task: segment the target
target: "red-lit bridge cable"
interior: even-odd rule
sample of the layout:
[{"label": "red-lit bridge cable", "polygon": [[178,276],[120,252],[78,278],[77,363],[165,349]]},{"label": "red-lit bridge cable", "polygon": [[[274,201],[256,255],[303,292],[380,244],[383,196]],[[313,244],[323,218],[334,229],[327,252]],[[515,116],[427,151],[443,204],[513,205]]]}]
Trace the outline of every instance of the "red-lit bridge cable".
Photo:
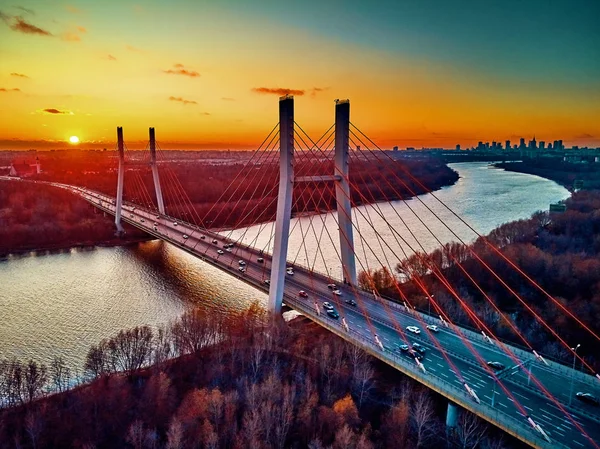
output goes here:
[{"label": "red-lit bridge cable", "polygon": [[[524,277],[537,289],[553,302],[557,306],[577,322],[593,336],[600,341],[600,337],[591,329],[551,295],[504,254],[484,236],[478,232],[452,209],[442,201],[429,189],[425,186],[408,171],[400,165],[401,169],[408,174],[409,177],[434,198],[445,208],[480,238],[497,254],[507,263]],[[368,140],[390,160],[394,161],[391,157],[384,152],[367,136],[358,128],[355,125],[351,124],[356,130]],[[443,223],[443,220],[439,220]],[[453,231],[448,228],[451,232]]]},{"label": "red-lit bridge cable", "polygon": [[[595,370],[562,339],[553,328],[548,325],[520,296],[516,291],[509,286],[486,262],[482,260],[480,256],[455,233],[452,229],[448,227],[446,223],[421,200],[408,185],[395,175],[412,194],[451,232],[480,263],[489,272],[531,313],[536,319],[539,322],[551,332],[563,345],[566,348],[586,366],[591,372],[595,373]],[[595,377],[599,377],[597,373]],[[360,139],[359,141],[364,144]]]}]

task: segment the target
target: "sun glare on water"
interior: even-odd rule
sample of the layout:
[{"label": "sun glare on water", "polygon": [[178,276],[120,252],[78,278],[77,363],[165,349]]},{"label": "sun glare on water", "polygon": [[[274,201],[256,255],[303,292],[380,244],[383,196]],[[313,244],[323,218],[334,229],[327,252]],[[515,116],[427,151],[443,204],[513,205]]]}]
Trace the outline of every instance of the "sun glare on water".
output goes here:
[{"label": "sun glare on water", "polygon": [[79,138],[76,136],[72,136],[69,138],[69,142],[73,144],[75,144],[79,142]]}]

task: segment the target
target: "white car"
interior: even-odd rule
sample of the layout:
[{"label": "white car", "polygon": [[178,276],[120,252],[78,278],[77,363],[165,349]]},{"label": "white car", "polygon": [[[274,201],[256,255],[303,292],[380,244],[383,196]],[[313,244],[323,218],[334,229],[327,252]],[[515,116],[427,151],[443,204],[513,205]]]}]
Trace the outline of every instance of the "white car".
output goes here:
[{"label": "white car", "polygon": [[293,276],[294,274],[294,272],[292,268],[288,268],[286,271],[287,274]]},{"label": "white car", "polygon": [[437,325],[427,325],[427,329],[433,332],[439,332],[440,329],[439,328]]},{"label": "white car", "polygon": [[173,222],[173,226],[177,226],[179,224],[177,222]]},{"label": "white car", "polygon": [[331,292],[335,295],[338,296],[342,296],[342,292],[339,289],[335,289]]},{"label": "white car", "polygon": [[415,334],[420,334],[421,332],[420,328],[416,326],[407,326],[406,329],[408,331]]},{"label": "white car", "polygon": [[334,309],[333,305],[328,302],[324,302],[323,304],[323,308],[326,310],[334,310]]},{"label": "white car", "polygon": [[239,262],[238,262],[240,266],[245,266],[246,264],[247,263],[243,260],[239,260]]},{"label": "white car", "polygon": [[231,253],[232,251],[233,250],[229,247],[228,247],[224,250]]},{"label": "white car", "polygon": [[220,255],[222,255],[225,253],[223,251],[219,249],[218,251],[217,249],[217,253]]},{"label": "white car", "polygon": [[241,273],[245,273],[246,272],[246,268],[242,266],[241,265],[238,269]]},{"label": "white car", "polygon": [[181,237],[183,237],[183,239],[188,239],[189,237],[189,236],[185,234]]}]

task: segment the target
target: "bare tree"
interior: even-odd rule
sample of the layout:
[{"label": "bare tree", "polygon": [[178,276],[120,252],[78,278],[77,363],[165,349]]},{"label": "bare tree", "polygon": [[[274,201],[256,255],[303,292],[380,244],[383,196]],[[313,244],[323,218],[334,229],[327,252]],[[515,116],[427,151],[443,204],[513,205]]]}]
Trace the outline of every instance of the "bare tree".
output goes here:
[{"label": "bare tree", "polygon": [[434,432],[435,422],[434,405],[428,393],[424,391],[422,391],[417,394],[412,406],[412,420],[415,432],[416,440],[416,448],[420,447],[426,443],[430,439]]},{"label": "bare tree", "polygon": [[365,360],[359,364],[354,371],[352,380],[353,388],[358,399],[358,408],[361,409],[364,401],[370,390],[372,390],[374,386],[373,378],[374,376],[374,371],[369,361]]},{"label": "bare tree", "polygon": [[198,308],[184,313],[171,327],[176,351],[180,354],[187,354],[196,352],[205,346],[216,342],[221,332],[221,322],[219,317]]},{"label": "bare tree", "polygon": [[92,345],[87,353],[84,368],[84,372],[89,376],[94,379],[98,378],[109,371],[108,360],[108,343],[106,340],[102,340],[98,345]]},{"label": "bare tree", "polygon": [[140,420],[135,420],[130,426],[128,430],[126,439],[128,443],[129,443],[136,449],[142,449],[144,444],[145,436],[145,432],[143,422]]},{"label": "bare tree", "polygon": [[70,385],[71,377],[71,370],[66,364],[62,357],[53,357],[50,367],[52,383],[53,383],[55,390],[60,392],[68,390]]},{"label": "bare tree", "polygon": [[356,436],[352,430],[348,425],[344,425],[343,427],[338,430],[335,434],[335,439],[333,445],[334,449],[346,449],[354,447],[354,441]]},{"label": "bare tree", "polygon": [[484,438],[487,432],[487,426],[475,415],[465,410],[460,413],[456,427],[454,430],[454,437],[461,448],[466,449],[473,449],[477,447]]},{"label": "bare tree", "polygon": [[48,379],[46,366],[43,364],[36,364],[38,363],[30,359],[24,371],[24,388],[26,397],[29,402],[33,401],[36,398],[41,395]]},{"label": "bare tree", "polygon": [[108,341],[108,348],[110,352],[110,361],[112,366],[115,371],[131,372],[140,368],[149,361],[152,351],[153,333],[149,326],[140,326],[129,330],[121,331],[114,337]]},{"label": "bare tree", "polygon": [[25,418],[25,429],[30,439],[32,447],[35,449],[37,448],[38,438],[42,430],[42,420],[38,411],[36,410],[30,410],[27,414]]},{"label": "bare tree", "polygon": [[166,449],[183,449],[183,426],[180,420],[173,416],[170,423],[167,432],[167,438]]}]

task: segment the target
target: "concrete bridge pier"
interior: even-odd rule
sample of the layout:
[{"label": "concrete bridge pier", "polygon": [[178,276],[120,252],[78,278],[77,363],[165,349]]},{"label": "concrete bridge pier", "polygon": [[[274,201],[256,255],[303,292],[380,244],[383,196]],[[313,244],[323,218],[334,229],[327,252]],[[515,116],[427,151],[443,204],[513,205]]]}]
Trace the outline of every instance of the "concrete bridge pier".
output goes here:
[{"label": "concrete bridge pier", "polygon": [[458,426],[459,407],[451,402],[448,402],[446,420],[446,434],[448,435]]},{"label": "concrete bridge pier", "polygon": [[117,228],[116,234],[121,236],[125,232],[122,226],[121,221],[122,210],[123,194],[124,172],[125,172],[124,147],[123,131],[122,127],[117,127],[118,158],[119,158],[117,188],[117,193],[115,205],[115,224]]}]

